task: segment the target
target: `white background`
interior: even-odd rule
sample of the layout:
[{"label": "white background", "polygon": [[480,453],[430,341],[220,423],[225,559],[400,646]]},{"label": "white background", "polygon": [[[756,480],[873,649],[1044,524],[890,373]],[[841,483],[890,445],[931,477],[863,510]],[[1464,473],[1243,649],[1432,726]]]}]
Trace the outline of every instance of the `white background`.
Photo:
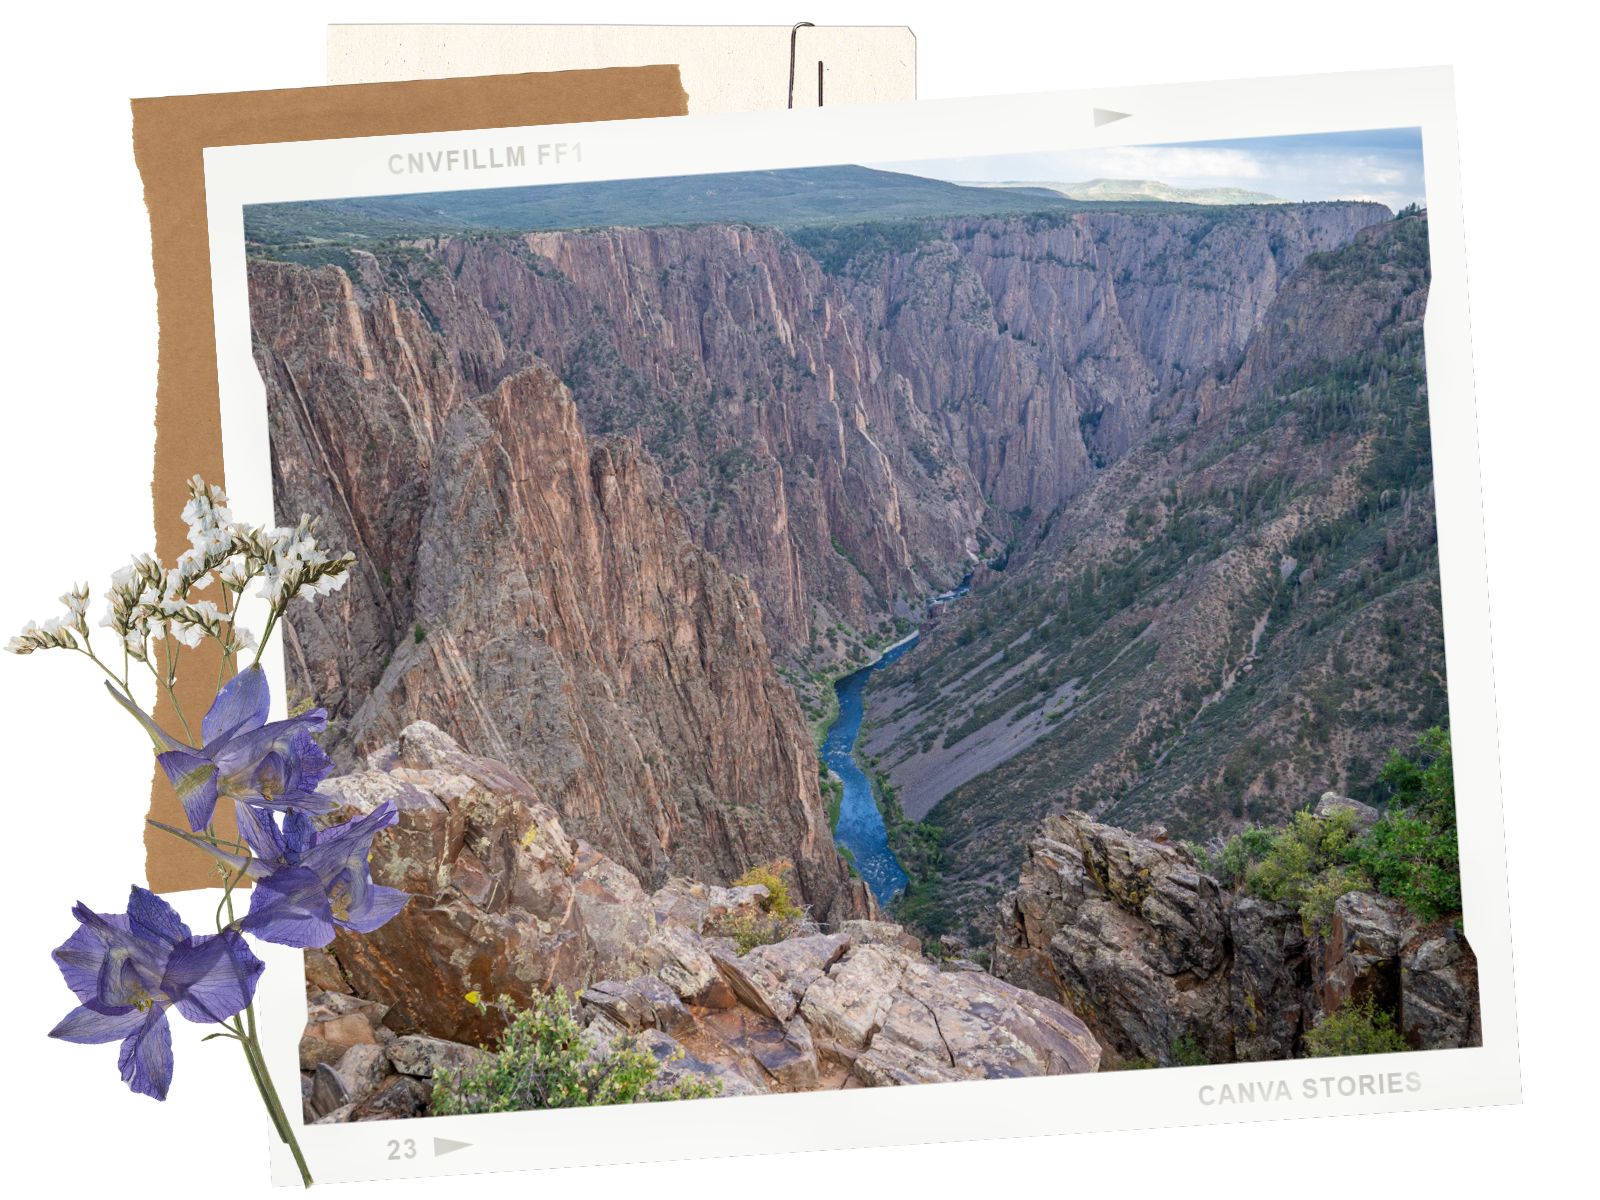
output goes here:
[{"label": "white background", "polygon": [[[1592,1136],[1595,1049],[1590,932],[1594,784],[1586,766],[1596,670],[1591,532],[1595,425],[1592,68],[1555,4],[1525,3],[1473,12],[1452,4],[1165,4],[1130,7],[855,3],[786,11],[761,3],[587,4],[584,20],[909,23],[917,30],[922,97],[1443,63],[1456,68],[1526,1103],[1520,1107],[595,1169],[382,1185],[381,1194],[523,1196],[543,1190],[780,1197],[844,1191],[946,1194],[967,1191],[1219,1195],[1265,1191],[1324,1196],[1423,1188],[1445,1196],[1541,1190],[1577,1163]],[[129,143],[128,96],[319,84],[327,20],[557,20],[577,13],[551,4],[456,3],[448,4],[169,5],[138,13],[73,5],[55,24],[33,15],[7,29],[3,330],[7,417],[0,445],[0,511],[7,512],[0,631],[46,615],[67,581],[103,574],[153,537],[147,501],[156,336],[146,220]],[[114,1050],[62,1046],[41,1036],[71,1001],[47,956],[68,930],[73,899],[113,908],[142,863],[139,828],[149,756],[75,661],[0,659],[0,700],[8,749],[4,958],[6,1150],[14,1169],[82,1188],[265,1195],[263,1127],[230,1047],[196,1045],[194,1026],[177,1030],[178,1082],[166,1106],[128,1095],[115,1078]]]}]

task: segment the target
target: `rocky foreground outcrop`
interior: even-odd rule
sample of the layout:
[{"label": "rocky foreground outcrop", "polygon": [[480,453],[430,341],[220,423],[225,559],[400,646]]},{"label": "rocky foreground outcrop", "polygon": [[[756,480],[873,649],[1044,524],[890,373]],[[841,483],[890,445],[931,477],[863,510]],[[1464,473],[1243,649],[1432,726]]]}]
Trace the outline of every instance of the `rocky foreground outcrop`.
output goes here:
[{"label": "rocky foreground outcrop", "polygon": [[1477,1045],[1480,1039],[1475,956],[1463,935],[1448,921],[1420,923],[1397,901],[1371,892],[1351,891],[1337,900],[1329,930],[1306,932],[1294,907],[1232,893],[1203,871],[1188,848],[1098,823],[1079,813],[1048,817],[1027,849],[1018,890],[1003,904],[992,966],[997,976],[1069,1005],[1089,1025],[1111,1065],[1141,1061],[1173,1066],[1183,1045],[1212,1062],[1285,1059],[1301,1053],[1303,1035],[1323,1016],[1354,1000],[1397,1015],[1396,1026],[1413,1049],[1435,1049]]},{"label": "rocky foreground outcrop", "polygon": [[587,1036],[598,1047],[625,1037],[657,1056],[664,1085],[694,1074],[717,1083],[723,1096],[1083,1072],[1099,1068],[1100,1044],[1068,1007],[965,964],[939,964],[922,955],[917,939],[893,923],[862,919],[840,921],[828,932],[809,920],[796,921],[783,939],[742,952],[718,931],[761,916],[767,888],[714,886],[677,878],[650,894],[629,870],[563,831],[558,815],[506,766],[465,753],[436,727],[417,722],[371,758],[368,769],[330,780],[323,788],[338,804],[332,820],[394,800],[401,820],[374,842],[373,878],[415,895],[398,917],[371,935],[345,936],[307,956],[308,1024],[300,1046],[307,1119],[330,1121],[383,1119],[426,1112],[435,1070],[470,1066],[499,1032],[497,1017],[465,1001],[469,990],[528,1006],[536,994],[562,988],[578,996]]}]

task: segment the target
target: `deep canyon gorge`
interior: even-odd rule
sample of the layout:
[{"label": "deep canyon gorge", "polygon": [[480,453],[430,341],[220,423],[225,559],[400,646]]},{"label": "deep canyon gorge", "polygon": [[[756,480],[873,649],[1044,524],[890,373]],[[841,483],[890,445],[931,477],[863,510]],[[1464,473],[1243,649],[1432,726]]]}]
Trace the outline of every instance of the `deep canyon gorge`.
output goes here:
[{"label": "deep canyon gorge", "polygon": [[[1255,823],[1278,823],[1329,789],[1359,795],[1387,756],[1446,716],[1422,333],[1428,278],[1426,215],[1357,202],[1270,205],[1086,204],[884,220],[752,220],[574,229],[436,228],[366,230],[358,209],[298,240],[262,222],[248,272],[256,352],[268,398],[277,508],[318,514],[324,541],[356,551],[359,567],[348,588],[293,619],[286,640],[292,693],[328,707],[334,756],[349,770],[419,720],[515,772],[572,832],[654,889],[679,876],[723,886],[757,863],[787,861],[817,921],[877,918],[880,901],[835,846],[837,771],[823,743],[838,717],[834,685],[919,629],[916,646],[872,673],[850,756],[875,794],[909,884],[902,920],[973,947],[991,945],[1045,818],[1067,812],[1203,844]],[[839,176],[867,208],[878,172]],[[968,580],[959,604],[929,604]]]}]

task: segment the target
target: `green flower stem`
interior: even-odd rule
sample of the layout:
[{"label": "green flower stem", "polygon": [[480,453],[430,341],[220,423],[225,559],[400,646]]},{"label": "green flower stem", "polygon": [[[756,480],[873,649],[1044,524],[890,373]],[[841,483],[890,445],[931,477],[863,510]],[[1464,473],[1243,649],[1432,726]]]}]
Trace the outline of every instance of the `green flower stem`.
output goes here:
[{"label": "green flower stem", "polygon": [[182,708],[177,699],[173,685],[176,679],[176,659],[170,634],[165,640],[165,652],[167,664],[166,676],[160,681],[173,706],[186,738],[190,745],[196,744]]},{"label": "green flower stem", "polygon": [[275,605],[270,613],[252,663],[253,666],[258,666],[276,625],[279,615],[279,610]]},{"label": "green flower stem", "polygon": [[280,1139],[289,1147],[301,1175],[303,1186],[312,1187],[313,1179],[301,1148],[268,1073],[256,1031],[253,1004],[246,1007],[247,1030],[239,1037],[254,1079]]}]

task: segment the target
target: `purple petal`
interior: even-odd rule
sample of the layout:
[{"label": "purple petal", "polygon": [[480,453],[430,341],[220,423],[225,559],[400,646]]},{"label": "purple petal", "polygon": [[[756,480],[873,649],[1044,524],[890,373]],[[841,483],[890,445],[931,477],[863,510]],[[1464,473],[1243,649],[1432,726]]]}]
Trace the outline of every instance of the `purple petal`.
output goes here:
[{"label": "purple petal", "polygon": [[238,933],[231,930],[219,935],[203,935],[176,949],[170,958],[161,988],[182,1015],[193,1022],[218,1023],[241,1010],[252,1001],[258,978],[266,965],[254,955]]},{"label": "purple petal", "polygon": [[345,864],[365,863],[369,855],[372,841],[376,834],[398,822],[398,810],[393,800],[386,800],[369,813],[320,831],[316,834],[314,847],[306,857],[307,862],[329,878]]},{"label": "purple petal", "polygon": [[[126,934],[126,917],[87,914],[96,918],[96,925],[81,924],[52,955],[67,984],[81,1002],[97,998],[99,977],[107,952],[106,929],[114,935]],[[78,908],[88,914],[88,909],[79,904]],[[123,928],[118,929],[114,922],[120,922]]]},{"label": "purple petal", "polygon": [[337,923],[357,932],[370,933],[385,924],[402,910],[411,898],[410,894],[393,888],[374,884],[367,880],[351,903],[348,916]]},{"label": "purple petal", "polygon": [[309,814],[298,810],[291,810],[285,813],[283,824],[283,842],[288,855],[297,860],[316,842],[316,830]]},{"label": "purple petal", "polygon": [[197,832],[205,829],[210,823],[218,797],[218,768],[210,759],[191,750],[177,749],[158,754],[158,759],[180,799],[192,829]]},{"label": "purple petal", "polygon": [[131,1007],[118,1009],[84,1004],[73,1010],[50,1031],[48,1036],[79,1044],[98,1044],[125,1039],[135,1033],[145,1021],[147,1013]]},{"label": "purple petal", "polygon": [[241,834],[258,860],[275,867],[283,865],[288,860],[288,848],[274,821],[271,812],[241,802],[235,804],[236,821]]},{"label": "purple petal", "polygon": [[302,948],[320,948],[332,940],[336,931],[322,880],[315,872],[304,867],[289,867],[262,878],[254,890],[249,913],[242,923],[242,928],[265,941]]},{"label": "purple petal", "polygon": [[165,962],[146,963],[141,972],[140,951],[145,951],[144,958],[151,959],[150,947],[130,938],[127,944],[111,946],[104,958],[96,985],[96,996],[92,1002],[109,1007],[129,1007],[149,1003]]},{"label": "purple petal", "polygon": [[165,900],[146,889],[136,885],[131,888],[127,913],[130,931],[137,937],[163,942],[170,946],[190,938],[190,931],[175,911]]},{"label": "purple petal", "polygon": [[174,1067],[170,1028],[164,1009],[156,1006],[147,1016],[140,1028],[123,1042],[118,1063],[122,1078],[134,1092],[148,1095],[158,1100],[164,1100],[170,1087]]},{"label": "purple petal", "polygon": [[223,686],[202,722],[202,738],[207,744],[258,728],[265,723],[270,705],[270,694],[264,671],[258,666],[252,666],[236,675]]}]

